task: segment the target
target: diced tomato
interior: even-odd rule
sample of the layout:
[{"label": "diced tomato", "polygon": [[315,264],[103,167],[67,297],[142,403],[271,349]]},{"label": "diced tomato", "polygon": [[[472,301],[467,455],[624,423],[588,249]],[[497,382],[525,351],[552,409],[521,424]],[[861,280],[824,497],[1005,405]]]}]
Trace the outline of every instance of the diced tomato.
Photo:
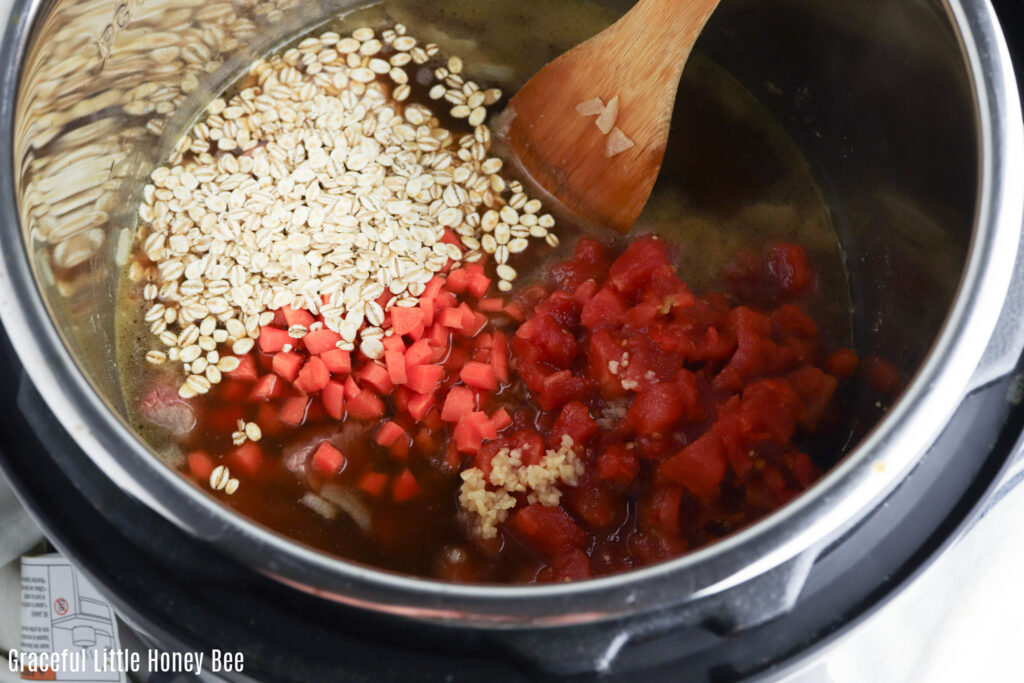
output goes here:
[{"label": "diced tomato", "polygon": [[308,409],[311,399],[305,396],[289,398],[284,400],[278,414],[278,419],[283,423],[294,427],[298,427],[305,423]]},{"label": "diced tomato", "polygon": [[766,260],[767,269],[782,291],[789,296],[801,293],[809,289],[813,284],[813,273],[808,264],[803,247],[790,243],[778,243],[769,247]]},{"label": "diced tomato", "polygon": [[330,380],[330,373],[325,363],[318,356],[311,356],[299,372],[295,383],[299,389],[308,393],[314,393],[320,391],[327,385]]},{"label": "diced tomato", "polygon": [[839,379],[844,379],[855,376],[859,362],[859,358],[855,352],[849,349],[839,349],[831,354],[825,361],[824,368],[829,374]]},{"label": "diced tomato", "polygon": [[340,451],[327,441],[323,441],[317,449],[312,458],[312,468],[322,475],[328,477],[335,476],[341,472],[346,462],[346,458]]},{"label": "diced tomato", "polygon": [[310,354],[317,355],[338,349],[337,345],[342,339],[340,335],[330,329],[324,328],[319,330],[307,333],[302,339],[304,347]]},{"label": "diced tomato", "polygon": [[678,387],[674,383],[664,382],[649,385],[641,389],[637,394],[627,416],[628,422],[643,434],[665,434],[680,420],[684,413],[684,406],[680,400]]},{"label": "diced tomato", "polygon": [[253,477],[258,474],[263,460],[263,455],[261,447],[257,444],[251,441],[247,441],[230,452],[226,459],[228,465],[230,470],[243,473],[248,476]]},{"label": "diced tomato", "polygon": [[902,389],[902,380],[899,372],[894,365],[879,357],[873,355],[864,358],[860,365],[860,370],[868,382],[873,391],[884,396],[892,396]]},{"label": "diced tomato", "polygon": [[605,450],[599,457],[597,461],[597,471],[599,478],[615,481],[626,484],[631,483],[635,478],[639,470],[639,463],[636,457],[635,450],[631,450],[622,446],[612,445]]},{"label": "diced tomato", "polygon": [[568,435],[576,446],[585,446],[597,431],[599,427],[584,404],[578,401],[573,401],[564,406],[554,424],[549,441],[549,446],[556,449],[561,445],[562,435]]},{"label": "diced tomato", "polygon": [[554,410],[573,400],[585,400],[592,389],[591,381],[579,376],[575,375],[569,370],[564,370],[550,375],[544,380],[543,387],[538,398],[541,408],[545,410]]},{"label": "diced tomato", "polygon": [[281,351],[285,345],[289,345],[294,348],[296,340],[291,337],[286,330],[274,327],[265,326],[260,328],[258,340],[258,346],[263,353],[276,353]]},{"label": "diced tomato", "polygon": [[681,484],[699,497],[707,497],[719,487],[726,473],[726,462],[721,439],[713,428],[678,453],[661,463],[660,470],[666,477]]},{"label": "diced tomato", "polygon": [[629,310],[629,305],[620,293],[615,289],[609,286],[605,286],[598,291],[583,307],[581,315],[581,323],[591,329],[595,329],[620,325]]},{"label": "diced tomato", "polygon": [[445,374],[444,368],[439,365],[418,365],[407,369],[408,376],[406,385],[412,390],[422,394],[431,393],[437,390]]},{"label": "diced tomato", "polygon": [[341,382],[335,381],[329,381],[325,386],[322,391],[321,397],[325,410],[329,416],[336,420],[340,420],[344,418],[345,393],[344,386]]},{"label": "diced tomato", "polygon": [[587,540],[587,534],[559,507],[549,507],[536,503],[517,510],[510,519],[509,526],[513,532],[534,549],[548,557],[574,549],[583,549]]},{"label": "diced tomato", "polygon": [[415,478],[409,470],[405,469],[396,477],[393,486],[392,492],[394,500],[399,503],[411,500],[419,495],[420,491],[420,487]]},{"label": "diced tomato", "polygon": [[332,375],[339,376],[351,373],[351,360],[349,352],[338,348],[334,348],[320,354],[320,358],[324,363]]}]

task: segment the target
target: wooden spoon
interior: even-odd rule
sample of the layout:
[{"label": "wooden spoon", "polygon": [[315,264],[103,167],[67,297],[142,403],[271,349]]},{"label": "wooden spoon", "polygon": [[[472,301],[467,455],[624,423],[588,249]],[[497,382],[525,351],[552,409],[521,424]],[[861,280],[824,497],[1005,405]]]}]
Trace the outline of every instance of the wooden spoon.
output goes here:
[{"label": "wooden spoon", "polygon": [[615,24],[546,65],[509,101],[506,143],[530,177],[573,212],[601,225],[628,232],[647,203],[663,161],[679,79],[696,39],[720,0],[641,0]]}]

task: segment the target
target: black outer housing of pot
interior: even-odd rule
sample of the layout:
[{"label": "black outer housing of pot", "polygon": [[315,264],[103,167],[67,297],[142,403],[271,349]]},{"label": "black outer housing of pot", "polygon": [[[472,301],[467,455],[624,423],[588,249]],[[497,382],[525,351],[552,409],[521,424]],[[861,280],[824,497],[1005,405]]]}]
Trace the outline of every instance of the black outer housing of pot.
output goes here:
[{"label": "black outer housing of pot", "polygon": [[[245,677],[260,680],[303,681],[324,679],[365,680],[535,680],[552,678],[530,660],[531,642],[564,645],[568,658],[586,652],[587,641],[607,642],[618,632],[657,632],[658,613],[629,624],[598,626],[559,632],[520,633],[513,642],[497,636],[385,620],[284,587],[245,568],[208,544],[195,540],[116,487],[77,447],[30,384],[4,335],[0,341],[0,373],[9,388],[0,395],[4,418],[0,423],[0,466],[55,545],[68,556],[114,601],[121,615],[148,640],[167,650],[239,650],[246,654]],[[643,680],[729,680],[783,670],[829,644],[892,597],[1020,480],[1010,474],[1024,452],[1024,409],[1007,401],[1008,393],[1018,390],[1016,372],[969,394],[922,462],[871,516],[819,556],[796,605],[785,615],[757,627],[725,634],[712,626],[681,629],[628,642],[604,671],[610,680],[643,676]],[[1020,75],[1024,50],[1024,9],[1019,0],[994,0]],[[757,601],[738,587],[735,599]],[[76,472],[74,482],[64,472]]]}]

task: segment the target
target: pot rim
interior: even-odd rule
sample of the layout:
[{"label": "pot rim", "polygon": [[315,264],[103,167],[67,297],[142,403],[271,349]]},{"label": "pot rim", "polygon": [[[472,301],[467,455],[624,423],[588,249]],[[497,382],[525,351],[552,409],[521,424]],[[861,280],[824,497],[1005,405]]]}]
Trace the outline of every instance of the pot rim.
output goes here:
[{"label": "pot rim", "polygon": [[[946,14],[959,41],[972,88],[979,159],[978,196],[971,247],[955,301],[931,351],[900,399],[864,440],[808,491],[775,513],[725,539],[671,561],[617,575],[566,584],[531,586],[456,584],[402,575],[350,562],[301,545],[230,510],[158,460],[101,399],[66,348],[38,289],[18,216],[13,153],[0,155],[0,254],[0,277],[11,285],[0,293],[0,318],[29,377],[67,431],[90,458],[120,486],[189,533],[216,544],[252,568],[301,590],[367,610],[448,624],[498,628],[571,625],[620,618],[714,595],[752,580],[797,558],[815,557],[825,545],[866,515],[917,462],[966,392],[1002,310],[1019,245],[1024,204],[1024,136],[1017,87],[1007,48],[992,7],[986,0],[942,0]],[[21,68],[44,0],[15,0],[0,49],[0,63],[7,65],[0,77],[0,139],[12,139]]]}]

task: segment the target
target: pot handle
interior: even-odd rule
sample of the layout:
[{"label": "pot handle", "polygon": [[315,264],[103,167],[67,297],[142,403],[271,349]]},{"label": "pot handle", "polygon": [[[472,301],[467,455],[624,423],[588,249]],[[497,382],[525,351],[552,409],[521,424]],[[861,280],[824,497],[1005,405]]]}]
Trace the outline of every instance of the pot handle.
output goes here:
[{"label": "pot handle", "polygon": [[[726,637],[766,623],[787,613],[796,602],[818,555],[818,550],[811,550],[736,586],[723,589],[691,604],[666,606],[661,611],[624,622],[614,621],[564,630],[553,638],[546,628],[503,632],[496,636],[497,644],[517,663],[545,676],[557,677],[614,674],[616,661],[644,642],[687,629],[698,629],[704,632],[695,639],[706,643],[708,638]],[[686,654],[673,650],[675,656]]]}]

